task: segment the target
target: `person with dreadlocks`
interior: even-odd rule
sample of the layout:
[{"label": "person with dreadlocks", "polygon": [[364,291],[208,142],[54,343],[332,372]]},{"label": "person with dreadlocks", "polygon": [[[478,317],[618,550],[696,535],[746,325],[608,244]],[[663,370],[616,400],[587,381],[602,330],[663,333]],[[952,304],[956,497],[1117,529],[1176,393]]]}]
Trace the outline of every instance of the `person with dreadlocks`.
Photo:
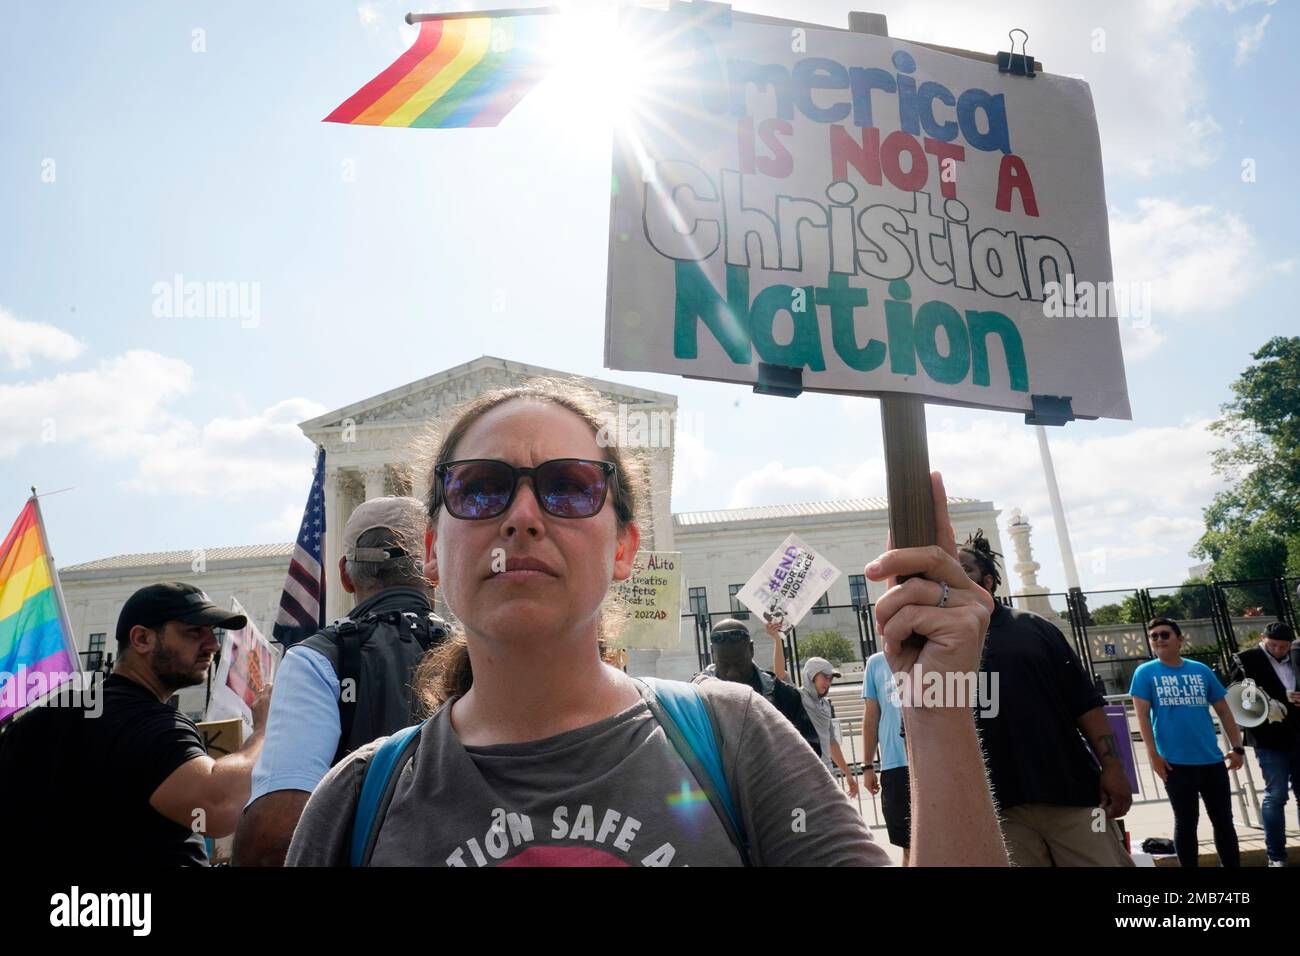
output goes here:
[{"label": "person with dreadlocks", "polygon": [[[1133,866],[1114,821],[1128,813],[1132,800],[1130,785],[1120,757],[1119,746],[1104,714],[1104,701],[1060,630],[1044,617],[995,602],[983,654],[981,681],[987,680],[994,700],[975,714],[1010,861],[1015,866]],[[980,529],[957,554],[966,576],[994,596],[1002,582],[998,557]]]}]

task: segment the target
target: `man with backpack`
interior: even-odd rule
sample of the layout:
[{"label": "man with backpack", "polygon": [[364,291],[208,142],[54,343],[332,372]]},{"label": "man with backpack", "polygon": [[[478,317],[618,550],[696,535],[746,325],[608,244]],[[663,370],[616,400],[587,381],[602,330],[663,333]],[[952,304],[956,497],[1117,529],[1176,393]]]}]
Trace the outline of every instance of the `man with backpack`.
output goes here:
[{"label": "man with backpack", "polygon": [[426,650],[445,639],[448,628],[433,612],[430,584],[423,574],[422,543],[427,520],[422,503],[411,497],[385,497],[360,504],[345,525],[339,566],[343,589],[355,595],[358,603],[348,616],[289,649],[280,666],[262,754],[254,770],[251,795],[236,833],[234,864],[282,866],[295,826],[311,792],[334,764],[362,745],[417,722],[416,703],[411,694],[412,674]]}]

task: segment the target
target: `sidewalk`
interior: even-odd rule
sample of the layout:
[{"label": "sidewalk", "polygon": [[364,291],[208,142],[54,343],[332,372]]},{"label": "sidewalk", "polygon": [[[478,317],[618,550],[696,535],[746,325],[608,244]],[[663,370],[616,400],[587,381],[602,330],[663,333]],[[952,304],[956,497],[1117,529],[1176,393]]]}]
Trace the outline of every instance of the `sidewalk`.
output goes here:
[{"label": "sidewalk", "polygon": [[[1143,864],[1140,844],[1148,837],[1173,838],[1173,815],[1168,802],[1135,805],[1123,819],[1126,828],[1130,834],[1133,851],[1139,855],[1139,865]],[[874,800],[860,788],[859,809],[875,840],[885,848],[896,865],[902,864],[902,849],[890,845],[879,811],[878,797]],[[1243,825],[1238,818],[1236,825],[1243,867],[1263,867],[1267,865],[1263,830]],[[1218,867],[1218,862],[1209,821],[1202,812],[1199,829],[1200,867]],[[1300,830],[1293,826],[1287,829],[1287,842],[1290,865],[1300,867]],[[1151,865],[1163,867],[1179,865],[1176,856],[1162,856],[1151,857]],[[1296,821],[1293,803],[1287,806],[1289,823]]]},{"label": "sidewalk", "polygon": [[[1135,803],[1123,820],[1130,837],[1131,848],[1143,864],[1141,842],[1150,837],[1172,839],[1174,824],[1172,809],[1164,795],[1163,786],[1151,769],[1143,745],[1134,742],[1134,756],[1140,791],[1134,795]],[[1243,866],[1267,866],[1263,829],[1259,825],[1258,801],[1263,797],[1262,777],[1252,748],[1247,748],[1247,767],[1231,776],[1234,792],[1232,804]],[[889,844],[879,806],[879,798],[866,793],[859,777],[860,791],[858,808],[876,840],[885,847],[896,864],[902,864],[902,850]],[[1202,804],[1198,832],[1201,867],[1218,867],[1211,826]],[[846,718],[841,721],[844,737],[842,745],[846,759],[853,765],[861,761],[860,719]],[[1297,827],[1296,807],[1293,798],[1286,807],[1288,853],[1292,866],[1300,866],[1300,831]],[[1178,866],[1176,856],[1160,856],[1146,858],[1155,866]]]}]

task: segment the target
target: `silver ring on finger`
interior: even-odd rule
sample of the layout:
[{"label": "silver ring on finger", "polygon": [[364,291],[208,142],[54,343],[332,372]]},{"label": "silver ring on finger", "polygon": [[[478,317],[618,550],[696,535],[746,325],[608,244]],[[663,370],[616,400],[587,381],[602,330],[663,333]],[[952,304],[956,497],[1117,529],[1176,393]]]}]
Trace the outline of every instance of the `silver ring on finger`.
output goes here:
[{"label": "silver ring on finger", "polygon": [[947,582],[939,582],[942,589],[940,598],[936,606],[940,608],[946,607],[948,601],[950,588]]}]

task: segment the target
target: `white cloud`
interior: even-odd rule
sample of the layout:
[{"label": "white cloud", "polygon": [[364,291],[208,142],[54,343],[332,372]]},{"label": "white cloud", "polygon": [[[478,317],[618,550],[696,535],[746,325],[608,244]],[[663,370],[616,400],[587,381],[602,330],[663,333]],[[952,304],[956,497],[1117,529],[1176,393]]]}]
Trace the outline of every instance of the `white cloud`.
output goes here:
[{"label": "white cloud", "polygon": [[55,361],[68,361],[77,357],[84,349],[84,344],[68,333],[49,324],[19,319],[6,309],[0,306],[0,354],[6,361],[10,369],[18,370],[30,367],[34,359],[49,359]]},{"label": "white cloud", "polygon": [[1112,210],[1109,221],[1115,281],[1131,289],[1149,283],[1151,311],[1145,323],[1121,318],[1121,333],[1126,359],[1139,359],[1156,351],[1166,338],[1159,324],[1171,318],[1219,313],[1235,305],[1271,275],[1290,272],[1296,260],[1261,263],[1252,229],[1238,215],[1207,204],[1186,205],[1167,198],[1142,198],[1134,211]]},{"label": "white cloud", "polygon": [[261,524],[260,529],[267,540],[287,541],[292,540],[296,537],[303,517],[303,506],[299,504],[286,504],[277,517]]},{"label": "white cloud", "polygon": [[716,465],[717,457],[710,444],[700,436],[689,430],[679,427],[674,434],[672,496],[679,499],[685,495],[689,486],[695,482],[707,482],[716,477]]},{"label": "white cloud", "polygon": [[1237,27],[1235,31],[1236,49],[1233,65],[1242,66],[1260,46],[1264,37],[1265,30],[1271,18],[1271,14],[1265,14],[1259,21],[1251,25]]},{"label": "white cloud", "polygon": [[1230,13],[1234,13],[1247,8],[1258,5],[1273,6],[1278,0],[1214,0],[1214,5],[1219,8],[1226,10]]},{"label": "white cloud", "polygon": [[[1069,431],[1049,430],[1049,440],[1081,580],[1086,589],[1116,579],[1131,587],[1151,574],[1178,579],[1153,583],[1178,584],[1191,560],[1186,555],[1203,530],[1200,511],[1223,485],[1210,469],[1210,454],[1222,441],[1207,430],[1208,421],[1195,421],[1176,426],[1135,428],[1119,435],[1074,438]],[[981,417],[959,431],[946,429],[930,432],[931,462],[945,474],[950,493],[990,498],[1000,508],[1020,507],[1034,527],[1035,560],[1057,566],[1058,546],[1035,436],[1028,427]],[[1064,579],[1039,581],[1063,591]]]},{"label": "white cloud", "polygon": [[140,458],[136,476],[125,483],[128,488],[154,494],[231,497],[302,488],[309,484],[312,465],[309,443],[296,424],[326,411],[323,405],[301,398],[291,398],[272,405],[258,414],[242,418],[215,418],[200,427],[183,421],[155,436]]},{"label": "white cloud", "polygon": [[170,421],[165,404],[191,390],[192,370],[186,363],[147,351],[130,351],[120,356],[102,361],[93,370],[65,373],[33,382],[0,386],[0,458],[12,456],[28,446],[53,442],[82,442],[105,458],[118,458],[136,451],[151,430]]},{"label": "white cloud", "polygon": [[769,461],[759,469],[748,472],[735,481],[727,507],[732,508],[774,504],[791,504],[862,497],[884,496],[885,492],[883,458],[876,457],[867,460],[851,469],[837,471],[818,466],[789,467],[778,461]]},{"label": "white cloud", "polygon": [[[1051,430],[1050,442],[1079,573],[1085,590],[1116,581],[1118,586],[1179,584],[1192,560],[1186,555],[1203,530],[1201,510],[1222,485],[1210,470],[1210,453],[1222,440],[1206,430],[1207,421],[1193,421],[1177,426],[1134,428],[1122,434],[1086,438],[1087,432]],[[992,413],[968,413],[931,422],[929,441],[931,465],[944,474],[949,495],[990,500],[1002,513],[1001,538],[1010,551],[1012,540],[1004,528],[1008,511],[1018,506],[1033,526],[1034,558],[1048,569],[1040,573],[1039,582],[1059,591],[1065,589],[1052,515],[1035,436],[1029,428]],[[874,457],[847,471],[811,466],[788,467],[772,460],[736,480],[728,507],[799,502],[885,495],[883,459]],[[1012,570],[1012,589],[1018,592],[1021,582]],[[1014,552],[1008,554],[1008,566],[1016,564]]]},{"label": "white cloud", "polygon": [[[1145,178],[1174,169],[1209,165],[1219,148],[1220,125],[1208,110],[1208,86],[1201,72],[1199,52],[1188,36],[1189,20],[1207,5],[1201,0],[1094,0],[1085,4],[1047,4],[1037,0],[1003,0],[992,18],[985,7],[962,0],[936,0],[922,5],[900,0],[880,0],[871,8],[887,15],[892,36],[987,52],[1009,49],[1008,29],[1015,25],[1029,32],[1027,51],[1041,61],[1048,73],[1084,76],[1091,89],[1098,117],[1103,157],[1108,168]],[[761,4],[760,12],[789,16],[788,6],[774,1]],[[830,4],[821,4],[824,22],[842,26],[843,13],[830,13]]]},{"label": "white cloud", "polygon": [[310,444],[297,428],[297,423],[320,414],[325,407],[302,398],[290,398],[248,417],[217,417],[199,426],[172,410],[176,400],[192,392],[194,371],[186,362],[147,351],[132,351],[100,362],[94,368],[14,385],[0,385],[0,459],[40,445],[70,443],[84,446],[90,454],[89,471],[108,463],[125,488],[152,494],[234,497],[248,494],[307,487],[311,467]]}]

